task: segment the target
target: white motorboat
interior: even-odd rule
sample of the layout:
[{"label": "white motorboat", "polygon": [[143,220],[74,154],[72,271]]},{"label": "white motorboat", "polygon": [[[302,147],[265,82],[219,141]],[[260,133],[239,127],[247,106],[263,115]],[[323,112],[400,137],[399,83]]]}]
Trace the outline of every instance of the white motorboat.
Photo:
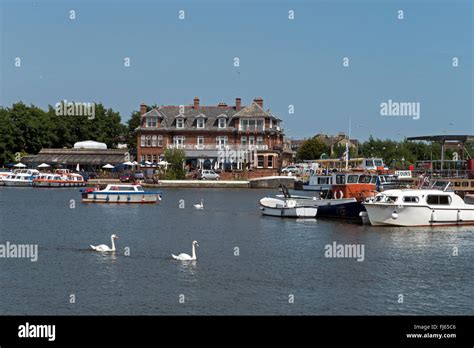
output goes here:
[{"label": "white motorboat", "polygon": [[10,171],[0,171],[0,186],[4,185],[3,180],[3,179],[12,174],[12,172]]},{"label": "white motorboat", "polygon": [[5,186],[9,186],[26,187],[31,186],[33,181],[40,173],[37,169],[17,169],[7,176],[3,178],[3,182]]},{"label": "white motorboat", "polygon": [[452,225],[463,225],[474,224],[474,202],[468,200],[464,200],[458,195],[451,191],[431,189],[397,189],[385,191],[370,199],[367,199],[364,205],[367,212],[367,217],[371,225],[402,226],[429,226]]},{"label": "white motorboat", "polygon": [[296,200],[292,199],[281,199],[265,197],[260,200],[260,209],[263,215],[282,217],[307,218],[315,218],[317,214],[318,208],[317,206],[311,205],[298,204]]},{"label": "white motorboat", "polygon": [[35,187],[78,187],[85,186],[86,182],[83,177],[79,174],[70,172],[66,169],[59,169],[54,173],[41,173],[38,177],[34,179],[32,185]]},{"label": "white motorboat", "polygon": [[86,203],[122,203],[151,204],[159,202],[161,200],[162,192],[155,192],[145,191],[141,185],[136,185],[108,184],[105,189],[101,190],[88,188],[81,190],[82,196],[82,201]]}]

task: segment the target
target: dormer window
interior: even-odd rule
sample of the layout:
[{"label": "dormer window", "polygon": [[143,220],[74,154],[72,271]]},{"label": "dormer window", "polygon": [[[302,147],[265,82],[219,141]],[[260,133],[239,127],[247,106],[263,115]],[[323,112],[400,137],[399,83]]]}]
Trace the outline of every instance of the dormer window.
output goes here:
[{"label": "dormer window", "polygon": [[205,119],[203,118],[198,118],[197,121],[197,128],[201,129],[205,128]]},{"label": "dormer window", "polygon": [[156,129],[157,125],[157,118],[155,117],[147,117],[147,122],[146,126],[149,127],[155,127]]},{"label": "dormer window", "polygon": [[184,119],[182,118],[177,118],[176,121],[176,128],[181,129],[185,128],[184,127]]},{"label": "dormer window", "polygon": [[220,128],[221,129],[226,128],[226,119],[224,118],[219,118],[218,121],[218,128]]}]

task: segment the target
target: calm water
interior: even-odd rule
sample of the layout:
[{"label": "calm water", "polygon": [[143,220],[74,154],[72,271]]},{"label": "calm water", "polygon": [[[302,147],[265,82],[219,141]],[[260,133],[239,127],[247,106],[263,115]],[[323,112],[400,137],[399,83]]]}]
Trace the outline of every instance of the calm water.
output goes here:
[{"label": "calm water", "polygon": [[[474,314],[474,228],[441,228],[433,229],[377,228],[332,221],[301,221],[262,217],[258,209],[258,198],[276,191],[216,189],[165,189],[162,204],[150,206],[129,206],[81,204],[78,189],[37,189],[0,187],[0,242],[39,244],[39,257],[37,263],[26,259],[0,259],[0,314],[281,314],[317,314],[321,315],[374,314]],[[324,258],[324,245],[334,243],[358,243],[365,245],[365,260]],[[191,264],[183,264],[169,258],[171,253],[191,252],[191,241],[199,240],[198,261]],[[119,234],[117,255],[105,255],[88,250],[89,244],[110,244],[111,233]],[[192,205],[202,198],[206,209],[201,211],[193,209]],[[76,199],[76,209],[70,209],[70,199]],[[76,304],[69,304],[70,294],[75,294]],[[179,294],[185,295],[185,304],[179,304]],[[398,304],[398,294],[404,294],[404,303]],[[459,256],[451,256],[455,245],[459,250]],[[130,247],[130,256],[124,256],[124,247]],[[185,204],[184,210],[177,207],[181,198]],[[234,256],[234,247],[239,247],[240,256]],[[289,294],[294,294],[294,303],[289,303]]]}]

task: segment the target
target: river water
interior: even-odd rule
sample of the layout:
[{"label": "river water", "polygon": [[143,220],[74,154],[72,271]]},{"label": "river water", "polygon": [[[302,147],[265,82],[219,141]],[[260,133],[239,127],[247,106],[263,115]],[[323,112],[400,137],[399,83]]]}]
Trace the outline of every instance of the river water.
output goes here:
[{"label": "river water", "polygon": [[[261,314],[314,315],[403,314],[474,314],[474,227],[404,228],[381,228],[328,220],[293,220],[261,216],[257,202],[262,196],[276,194],[273,190],[214,189],[164,189],[163,201],[158,205],[81,204],[78,189],[49,189],[0,187],[0,244],[38,244],[38,261],[32,262],[26,258],[0,258],[0,314],[91,314],[156,315]],[[356,244],[364,248],[363,262],[354,258],[329,258],[324,247],[334,244]],[[112,232],[119,236],[116,254],[103,254],[91,251],[88,245],[109,244]],[[196,262],[182,263],[171,259],[171,253],[190,253],[193,239],[199,242]],[[203,211],[192,208],[202,198],[204,203]]]}]

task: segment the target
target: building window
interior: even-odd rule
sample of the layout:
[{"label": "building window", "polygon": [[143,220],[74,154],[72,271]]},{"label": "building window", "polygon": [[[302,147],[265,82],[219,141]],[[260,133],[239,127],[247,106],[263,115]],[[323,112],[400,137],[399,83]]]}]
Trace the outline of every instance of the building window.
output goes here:
[{"label": "building window", "polygon": [[174,136],[173,139],[173,144],[175,148],[183,148],[185,144],[185,137],[183,136]]},{"label": "building window", "polygon": [[264,156],[262,155],[258,155],[257,158],[258,162],[257,160],[257,167],[259,168],[263,168],[264,166]]},{"label": "building window", "polygon": [[216,144],[218,148],[221,148],[227,145],[227,140],[228,140],[227,136],[219,136],[217,137],[216,138]]},{"label": "building window", "polygon": [[140,142],[141,146],[141,147],[145,147],[145,137],[143,134],[141,137],[141,144]]},{"label": "building window", "polygon": [[249,136],[249,145],[251,146],[255,145],[255,137],[253,136]]},{"label": "building window", "polygon": [[141,155],[141,162],[145,162],[145,156],[143,155]]},{"label": "building window", "polygon": [[151,136],[146,136],[146,140],[145,145],[147,147],[151,147],[152,145],[152,143]]},{"label": "building window", "polygon": [[198,136],[197,139],[197,148],[199,149],[203,149],[204,147],[204,136]]},{"label": "building window", "polygon": [[242,146],[246,146],[248,145],[247,142],[247,138],[246,136],[242,136],[241,139],[241,144]]},{"label": "building window", "polygon": [[163,145],[163,137],[162,135],[158,135],[157,144],[158,147],[162,147]]},{"label": "building window", "polygon": [[157,160],[158,156],[156,155],[152,155],[152,161],[153,163],[157,163]]},{"label": "building window", "polygon": [[198,118],[197,121],[197,128],[203,129],[204,127],[205,129],[205,120],[202,118]]},{"label": "building window", "polygon": [[263,131],[264,129],[264,120],[262,119],[258,119],[257,122],[257,131]]},{"label": "building window", "polygon": [[271,155],[269,156],[268,157],[268,168],[273,168],[273,156]]},{"label": "building window", "polygon": [[156,147],[157,145],[157,137],[158,136],[154,135],[152,137],[152,147]]},{"label": "building window", "polygon": [[259,145],[263,145],[263,138],[262,136],[258,136],[257,139],[257,143],[255,144]]},{"label": "building window", "polygon": [[155,117],[147,117],[147,127],[157,127],[157,118]]},{"label": "building window", "polygon": [[153,157],[149,154],[146,155],[146,160],[149,162],[151,162],[152,158]]},{"label": "building window", "polygon": [[243,131],[263,131],[264,129],[264,119],[240,119],[240,130]]},{"label": "building window", "polygon": [[219,118],[218,123],[218,128],[226,128],[226,119],[224,118]]},{"label": "building window", "polygon": [[180,129],[184,128],[184,119],[182,118],[177,118],[176,121],[176,128],[179,128]]}]

